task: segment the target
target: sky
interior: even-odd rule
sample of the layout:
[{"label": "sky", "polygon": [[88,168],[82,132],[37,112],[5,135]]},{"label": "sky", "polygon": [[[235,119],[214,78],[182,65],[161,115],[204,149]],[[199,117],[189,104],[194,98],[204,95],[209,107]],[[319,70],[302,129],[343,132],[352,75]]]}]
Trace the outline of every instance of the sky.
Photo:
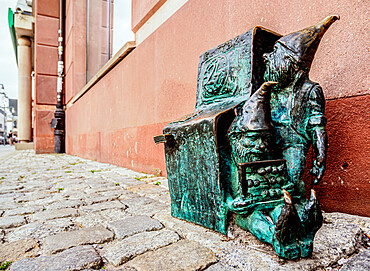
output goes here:
[{"label": "sky", "polygon": [[4,89],[7,94],[9,98],[18,98],[18,71],[17,67],[15,54],[14,52],[8,25],[8,8],[11,7],[14,11],[17,1],[18,0],[0,0],[0,84],[4,84]]},{"label": "sky", "polygon": [[133,41],[135,40],[133,32],[131,30],[131,0],[114,0],[113,19],[113,55],[128,41]]},{"label": "sky", "polygon": [[[8,8],[11,7],[14,12],[17,0],[0,0],[0,84],[3,84],[6,92],[9,98],[18,98],[18,72],[15,55],[12,44],[8,23]],[[125,42],[134,40],[134,35],[131,30],[131,0],[114,0],[113,39],[113,56],[125,43]]]}]

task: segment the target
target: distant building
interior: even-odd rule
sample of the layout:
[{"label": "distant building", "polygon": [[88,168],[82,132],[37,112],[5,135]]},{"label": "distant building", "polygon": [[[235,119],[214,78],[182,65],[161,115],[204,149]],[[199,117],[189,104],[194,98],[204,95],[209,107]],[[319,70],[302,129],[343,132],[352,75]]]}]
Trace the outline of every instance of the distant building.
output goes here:
[{"label": "distant building", "polygon": [[14,116],[18,116],[18,100],[16,99],[9,99],[9,109],[10,113]]},{"label": "distant building", "polygon": [[[27,143],[33,141],[32,104],[32,81],[31,76],[34,65],[35,55],[33,55],[34,25],[34,19],[32,7],[34,1],[30,0],[18,0],[16,6],[15,11],[9,9],[8,16],[9,27],[18,65],[18,104],[15,108],[14,104],[12,108],[17,111],[17,118],[8,120],[12,122],[12,129],[16,129],[16,132],[21,143]],[[43,6],[48,6],[52,3],[45,2]],[[32,143],[29,143],[29,147],[33,147]],[[50,26],[44,25],[47,29]]]},{"label": "distant building", "polygon": [[18,133],[18,129],[17,125],[18,117],[18,100],[16,99],[9,99],[9,112],[7,118],[7,132],[9,133],[11,130],[16,136]]},{"label": "distant building", "polygon": [[4,109],[2,108],[0,108],[0,144],[2,144],[4,139],[7,137],[7,115]]},{"label": "distant building", "polygon": [[17,99],[9,99],[5,91],[4,86],[3,84],[0,84],[1,91],[0,92],[0,143],[2,143],[8,138],[8,134],[12,131],[14,135],[17,135],[17,116],[18,112],[17,107]]},{"label": "distant building", "polygon": [[7,138],[7,117],[9,100],[7,95],[4,89],[4,85],[2,84],[0,84],[0,129],[0,144],[3,144],[5,139]]}]

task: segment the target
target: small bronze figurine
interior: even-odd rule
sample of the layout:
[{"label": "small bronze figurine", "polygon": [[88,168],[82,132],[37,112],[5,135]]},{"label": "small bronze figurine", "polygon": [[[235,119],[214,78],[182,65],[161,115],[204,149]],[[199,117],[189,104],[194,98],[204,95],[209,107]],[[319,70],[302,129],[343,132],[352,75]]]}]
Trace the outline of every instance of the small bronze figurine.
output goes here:
[{"label": "small bronze figurine", "polygon": [[156,143],[163,142],[165,146],[167,168],[171,198],[171,215],[196,223],[223,233],[227,232],[228,214],[235,214],[235,224],[249,231],[260,240],[271,244],[278,255],[288,259],[311,256],[314,236],[322,224],[322,215],[315,191],[311,190],[311,197],[307,200],[303,175],[308,150],[312,144],[315,151],[315,159],[311,173],[315,176],[314,185],[322,179],[326,164],[327,143],[325,109],[325,101],[321,87],[308,79],[308,75],[315,53],[322,37],[331,24],[340,18],[334,15],[326,18],[318,24],[284,36],[260,27],[255,28],[221,45],[202,54],[199,66],[197,101],[196,109],[194,113],[164,127],[164,135],[155,138]]},{"label": "small bronze figurine", "polygon": [[271,109],[272,123],[274,127],[274,136],[276,139],[276,146],[288,163],[288,172],[290,179],[297,185],[297,192],[304,197],[305,193],[305,189],[302,177],[308,149],[313,142],[316,155],[312,172],[316,177],[314,183],[316,184],[322,179],[325,169],[327,145],[327,136],[325,130],[326,120],[324,112],[325,108],[325,99],[320,85],[309,80],[308,75],[314,56],[320,41],[326,31],[332,23],[340,18],[337,16],[329,16],[319,23],[307,28],[287,35],[279,39],[275,44],[273,52],[264,54],[266,65],[265,80],[278,82],[272,93],[271,100]]}]

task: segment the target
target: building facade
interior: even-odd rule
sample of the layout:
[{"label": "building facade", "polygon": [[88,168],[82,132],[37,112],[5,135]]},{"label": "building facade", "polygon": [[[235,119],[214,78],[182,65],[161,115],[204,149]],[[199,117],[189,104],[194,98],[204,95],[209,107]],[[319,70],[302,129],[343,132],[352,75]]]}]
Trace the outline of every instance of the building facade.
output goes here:
[{"label": "building facade", "polygon": [[18,81],[17,122],[19,121],[20,127],[17,131],[18,140],[29,148],[33,148],[33,119],[32,76],[34,65],[35,56],[33,52],[34,46],[34,20],[32,4],[32,0],[18,0],[14,11],[9,7],[8,14],[8,19],[9,27],[14,49],[18,66]]},{"label": "building facade", "polygon": [[[312,66],[310,77],[323,87],[326,98],[326,113],[328,120],[329,149],[326,176],[316,188],[324,210],[329,211],[339,211],[368,216],[367,207],[370,203],[369,169],[366,161],[370,154],[369,141],[369,76],[366,68],[369,61],[368,46],[366,42],[369,38],[369,25],[366,11],[369,7],[369,1],[336,0],[325,2],[316,0],[308,1],[195,0],[132,0],[132,30],[135,34],[135,40],[124,44],[114,56],[110,57],[110,12],[114,5],[105,0],[85,1],[65,0],[65,28],[64,97],[66,118],[65,137],[66,153],[98,161],[111,163],[143,172],[154,172],[159,169],[166,174],[163,146],[154,144],[153,137],[162,133],[162,128],[171,121],[194,111],[196,95],[198,64],[200,54],[258,25],[282,34],[287,34],[315,23],[330,14],[340,14],[341,20],[330,28],[321,43]],[[59,5],[60,0],[33,0],[34,30],[34,63],[35,81],[34,122],[34,144],[36,152],[54,152],[53,130],[49,126],[55,110],[57,77]],[[91,14],[100,19],[91,26]],[[92,27],[97,38],[89,35]],[[307,174],[308,184],[313,180]],[[92,44],[97,48],[90,51]]]},{"label": "building facade", "polygon": [[7,116],[7,133],[8,135],[11,131],[17,138],[18,134],[18,100],[16,99],[9,99],[9,104]]},{"label": "building facade", "polygon": [[18,133],[17,126],[17,99],[9,99],[9,98],[3,84],[0,84],[0,144],[5,144],[8,142],[8,138],[10,131],[16,138]]}]

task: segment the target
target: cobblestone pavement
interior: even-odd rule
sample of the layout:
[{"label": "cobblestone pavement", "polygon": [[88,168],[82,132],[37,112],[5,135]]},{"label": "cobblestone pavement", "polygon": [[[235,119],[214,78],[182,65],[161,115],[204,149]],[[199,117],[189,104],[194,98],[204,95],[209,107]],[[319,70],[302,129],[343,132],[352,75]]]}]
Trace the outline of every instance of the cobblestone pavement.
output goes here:
[{"label": "cobblestone pavement", "polygon": [[5,160],[1,161],[0,172],[0,261],[4,266],[11,262],[7,269],[12,270],[152,270],[205,270],[209,271],[238,270],[339,270],[363,270],[370,269],[369,262],[363,260],[369,257],[369,246],[370,220],[366,218],[337,213],[325,214],[325,224],[317,234],[313,258],[294,261],[285,261],[278,258],[270,247],[260,242],[248,233],[231,226],[227,237],[196,225],[171,217],[168,184],[165,178],[136,172],[108,164],[99,163],[68,155],[35,155],[33,151],[17,151]]},{"label": "cobblestone pavement", "polygon": [[5,145],[0,144],[0,160],[5,159],[6,159],[8,155],[15,151],[15,148],[13,144],[13,146]]}]

